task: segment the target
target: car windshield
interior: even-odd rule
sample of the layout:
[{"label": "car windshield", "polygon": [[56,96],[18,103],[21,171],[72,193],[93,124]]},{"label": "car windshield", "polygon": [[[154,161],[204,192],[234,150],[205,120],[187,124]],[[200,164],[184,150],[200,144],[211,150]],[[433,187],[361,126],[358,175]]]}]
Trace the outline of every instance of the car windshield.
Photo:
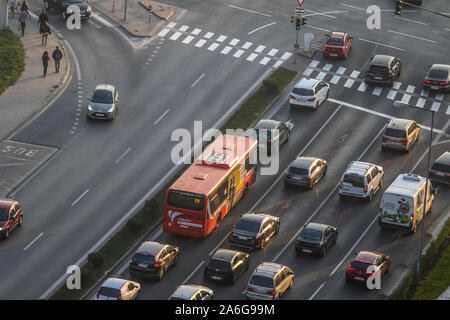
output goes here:
[{"label": "car windshield", "polygon": [[82,0],[65,0],[62,2],[71,3],[80,3],[84,1]]},{"label": "car windshield", "polygon": [[312,89],[304,88],[293,88],[293,90],[292,92],[297,95],[304,96],[313,96],[314,94]]},{"label": "car windshield", "polygon": [[244,220],[240,220],[237,224],[235,228],[235,229],[249,232],[256,233],[259,231],[260,227],[261,226],[257,223]]},{"label": "car windshield", "polygon": [[167,200],[169,205],[178,208],[182,209],[195,210],[199,211],[204,209],[204,199],[203,195],[174,190],[170,190],[168,196]]},{"label": "car windshield", "polygon": [[448,72],[447,70],[437,69],[433,69],[429,71],[428,76],[429,77],[434,79],[438,79],[445,80],[445,82],[448,78]]},{"label": "car windshield", "polygon": [[209,263],[208,262],[208,267],[212,269],[229,269],[230,265],[230,263],[226,261],[215,259],[211,259]]},{"label": "car windshield", "polygon": [[113,99],[112,92],[108,90],[96,90],[93,95],[91,99],[92,102],[97,103],[113,103]]},{"label": "car windshield", "polygon": [[342,46],[344,45],[344,41],[342,39],[334,38],[329,38],[326,43],[328,45],[338,46]]},{"label": "car windshield", "polygon": [[404,130],[400,130],[391,128],[387,128],[384,135],[389,137],[398,138],[406,138],[406,131]]},{"label": "car windshield", "polygon": [[362,188],[364,185],[364,178],[363,176],[348,174],[347,173],[344,177],[343,181],[346,183],[351,183],[353,187],[358,187]]},{"label": "car windshield", "polygon": [[307,175],[309,174],[309,170],[307,169],[292,167],[290,167],[288,171],[288,173],[299,175]]},{"label": "car windshield", "polygon": [[257,286],[269,288],[273,288],[273,279],[265,276],[257,275],[253,275],[250,281],[250,284]]},{"label": "car windshield", "polygon": [[318,242],[316,241],[321,241],[322,237],[322,232],[318,230],[310,229],[304,229],[301,235],[302,239],[304,240]]},{"label": "car windshield", "polygon": [[7,221],[9,217],[9,209],[6,209],[0,208],[0,221]]},{"label": "car windshield", "polygon": [[354,260],[354,261],[351,262],[351,267],[362,271],[366,271],[368,267],[372,265],[372,264],[359,261]]},{"label": "car windshield", "polygon": [[114,298],[118,297],[119,290],[107,287],[101,287],[99,294],[99,295],[109,297],[114,297]]},{"label": "car windshield", "polygon": [[136,253],[133,257],[133,261],[137,263],[150,264],[154,263],[154,256],[150,255],[146,255],[141,253]]},{"label": "car windshield", "polygon": [[[450,166],[448,165],[438,163],[434,163],[431,169],[436,171],[447,172],[445,173],[450,173]],[[1,221],[1,217],[0,219]]]},{"label": "car windshield", "polygon": [[372,65],[369,67],[369,71],[373,73],[388,73],[389,71],[390,70],[386,67],[384,66]]}]

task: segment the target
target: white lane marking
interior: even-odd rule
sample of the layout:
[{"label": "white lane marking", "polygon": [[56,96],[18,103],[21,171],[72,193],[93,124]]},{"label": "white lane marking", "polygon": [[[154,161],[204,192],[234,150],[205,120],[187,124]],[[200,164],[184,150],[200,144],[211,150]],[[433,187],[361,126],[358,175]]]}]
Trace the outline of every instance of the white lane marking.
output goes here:
[{"label": "white lane marking", "polygon": [[195,28],[191,33],[191,34],[196,35],[200,34],[200,33],[202,30],[198,28]]},{"label": "white lane marking", "polygon": [[351,88],[353,85],[355,81],[351,79],[349,79],[345,82],[344,87]]},{"label": "white lane marking", "polygon": [[179,31],[185,32],[189,27],[190,26],[184,25],[178,29],[181,30]]},{"label": "white lane marking", "polygon": [[276,62],[273,66],[273,68],[277,69],[278,67],[282,65],[284,61],[282,60],[280,60]]},{"label": "white lane marking", "polygon": [[341,77],[336,75],[334,75],[330,81],[330,83],[335,84],[337,84]]},{"label": "white lane marking", "polygon": [[304,70],[303,75],[308,76],[312,75],[311,74],[314,70],[312,68],[308,68]]},{"label": "white lane marking", "polygon": [[450,115],[450,105],[448,105],[446,113],[446,115]]},{"label": "white lane marking", "polygon": [[273,22],[255,29],[249,32],[248,31],[248,35],[253,34],[253,33],[269,26],[276,24],[276,22]]},{"label": "white lane marking", "polygon": [[209,39],[215,34],[211,32],[207,32],[204,36],[204,38]]},{"label": "white lane marking", "polygon": [[324,287],[325,283],[325,282],[320,285],[320,286],[313,294],[308,300],[312,300],[320,290]]},{"label": "white lane marking", "polygon": [[351,73],[350,78],[353,78],[358,79],[358,77],[360,73],[360,71],[355,70]]},{"label": "white lane marking", "polygon": [[428,97],[429,95],[429,91],[422,89],[421,94],[420,95],[424,97]]},{"label": "white lane marking", "polygon": [[382,90],[382,88],[380,87],[375,87],[372,92],[373,95],[379,96],[381,94]]},{"label": "white lane marking", "polygon": [[232,47],[228,46],[226,46],[221,52],[221,54],[228,54],[232,49]]},{"label": "white lane marking", "polygon": [[229,7],[245,11],[261,15],[269,17],[271,17],[271,15],[266,14],[262,13],[247,9],[231,5],[229,5]]},{"label": "white lane marking", "polygon": [[94,21],[88,20],[89,23],[95,26],[95,28],[102,28],[102,27],[93,22]]},{"label": "white lane marking", "polygon": [[259,45],[255,50],[255,52],[260,53],[266,48],[265,46],[261,45]]},{"label": "white lane marking", "polygon": [[341,74],[341,75],[345,73],[344,72],[346,71],[346,68],[344,67],[339,67],[336,73]]},{"label": "white lane marking", "polygon": [[[329,15],[326,13],[322,13],[307,9],[306,11],[311,12],[312,12],[312,14],[304,15],[306,16],[310,16],[321,15],[332,18],[336,19],[336,17],[334,16]],[[338,11],[335,13],[341,13],[342,11]],[[331,13],[333,12],[329,12],[327,13]],[[345,12],[346,12],[348,11],[343,11]]]},{"label": "white lane marking", "polygon": [[78,203],[90,190],[91,189],[86,189],[71,205],[72,207]]},{"label": "white lane marking", "polygon": [[243,49],[247,49],[251,47],[250,46],[252,45],[252,42],[246,42],[242,47]]},{"label": "white lane marking", "polygon": [[331,30],[315,26],[308,24],[307,24],[304,26],[311,28],[320,30],[326,32],[331,32]]},{"label": "white lane marking", "polygon": [[174,41],[178,39],[183,33],[181,32],[177,32],[179,31],[176,32],[168,39],[173,40],[174,40]]},{"label": "white lane marking", "polygon": [[403,51],[404,51],[404,49],[396,47],[381,43],[365,39],[361,38],[358,38],[359,40],[367,42],[374,44],[375,44],[387,47],[398,50]]},{"label": "white lane marking", "polygon": [[41,233],[30,243],[25,247],[23,251],[25,251],[29,249],[38,239],[44,235],[43,231],[42,233]]},{"label": "white lane marking", "polygon": [[423,98],[419,98],[416,104],[417,107],[422,108],[423,108],[426,101],[427,100]]},{"label": "white lane marking", "polygon": [[110,23],[110,22],[105,19],[94,13],[93,12],[91,16],[100,22],[108,27],[114,27],[114,25]]},{"label": "white lane marking", "polygon": [[390,90],[387,96],[388,99],[393,100],[394,100],[397,93],[397,91],[395,90]]},{"label": "white lane marking", "polygon": [[429,109],[433,111],[438,111],[441,105],[441,103],[436,101],[435,100],[432,104],[431,108]]},{"label": "white lane marking", "polygon": [[321,80],[323,80],[327,73],[322,71],[316,76],[316,79]]},{"label": "white lane marking", "polygon": [[263,65],[266,65],[271,59],[272,58],[264,57],[259,63]]},{"label": "white lane marking", "polygon": [[436,100],[443,101],[445,95],[443,94],[436,94],[435,97]]},{"label": "white lane marking", "polygon": [[429,25],[426,23],[414,20],[404,18],[396,16],[393,17],[399,19],[401,19],[402,20],[411,22],[423,25]]},{"label": "white lane marking", "polygon": [[189,87],[193,88],[205,75],[205,73],[204,73]]},{"label": "white lane marking", "polygon": [[450,31],[450,28],[444,28],[444,30],[449,31]]},{"label": "white lane marking", "polygon": [[119,163],[126,155],[129,151],[131,151],[132,148],[130,146],[115,162],[115,164]]},{"label": "white lane marking", "polygon": [[286,60],[290,58],[292,55],[292,53],[290,52],[285,52],[281,57],[280,59],[282,60]]},{"label": "white lane marking", "polygon": [[415,89],[415,86],[409,85],[408,86],[406,90],[406,92],[410,93],[414,93]]},{"label": "white lane marking", "polygon": [[368,85],[364,82],[362,82],[358,88],[358,91],[365,92],[368,87]]},{"label": "white lane marking", "polygon": [[401,100],[403,102],[407,104],[408,104],[412,96],[408,94],[404,94]]},{"label": "white lane marking", "polygon": [[323,68],[323,70],[328,71],[333,67],[333,66],[334,65],[330,64],[327,63]]},{"label": "white lane marking", "polygon": [[400,88],[401,84],[401,82],[395,81],[394,80],[393,87],[393,88],[398,90]]},{"label": "white lane marking", "polygon": [[240,40],[235,38],[234,38],[229,44],[233,46],[234,46],[238,43],[239,43]]},{"label": "white lane marking", "polygon": [[268,54],[268,56],[273,56],[280,50],[276,49],[271,49]]},{"label": "white lane marking", "polygon": [[233,54],[234,55],[232,56],[237,58],[241,56],[245,51],[243,50],[238,50]]},{"label": "white lane marking", "polygon": [[249,55],[246,60],[249,61],[253,61],[258,55],[258,54],[253,53]]},{"label": "white lane marking", "polygon": [[223,42],[227,37],[228,36],[221,35],[221,37],[220,35],[216,41],[221,42]]},{"label": "white lane marking", "polygon": [[350,5],[344,3],[340,3],[340,5],[356,9],[366,11],[366,9]]},{"label": "white lane marking", "polygon": [[178,24],[174,22],[170,22],[167,26],[168,28],[172,28],[176,26],[174,25]]},{"label": "white lane marking", "polygon": [[182,43],[187,44],[188,44],[195,38],[192,36],[187,36],[182,42]]},{"label": "white lane marking", "polygon": [[214,42],[214,43],[211,44],[207,49],[210,51],[215,51],[215,50],[219,45],[219,44]]},{"label": "white lane marking", "polygon": [[405,36],[408,37],[409,37],[420,40],[429,42],[433,43],[437,43],[436,41],[423,38],[407,34],[401,33],[396,31],[390,30],[388,29],[387,31],[391,33],[392,33]]},{"label": "white lane marking", "polygon": [[74,51],[69,43],[64,39],[63,40],[63,41],[69,49],[69,50],[71,53],[75,63],[77,74],[77,78],[79,82],[80,84],[82,80],[81,70],[79,62],[77,56],[76,56]]},{"label": "white lane marking", "polygon": [[155,125],[167,114],[170,110],[171,109],[167,109],[164,113],[164,114],[159,117],[153,124]]},{"label": "white lane marking", "polygon": [[315,68],[319,65],[320,61],[318,60],[312,60],[308,66],[311,68]]},{"label": "white lane marking", "polygon": [[190,279],[197,271],[197,270],[201,268],[201,266],[206,262],[202,261],[193,271],[182,283],[183,285],[187,283]]},{"label": "white lane marking", "polygon": [[202,47],[207,41],[203,39],[201,39],[194,45],[197,47]]}]

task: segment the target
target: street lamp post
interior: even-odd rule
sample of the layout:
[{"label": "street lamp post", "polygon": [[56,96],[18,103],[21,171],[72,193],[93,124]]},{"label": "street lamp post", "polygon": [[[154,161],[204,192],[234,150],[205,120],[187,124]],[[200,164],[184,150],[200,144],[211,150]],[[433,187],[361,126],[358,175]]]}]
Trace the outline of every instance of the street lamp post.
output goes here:
[{"label": "street lamp post", "polygon": [[127,0],[125,0],[124,9],[124,19],[126,22],[127,7]]},{"label": "street lamp post", "polygon": [[432,140],[434,121],[434,115],[435,111],[421,108],[414,106],[408,104],[401,101],[395,101],[393,106],[400,107],[407,107],[414,108],[431,112],[432,115],[431,120],[431,127],[429,141],[427,168],[426,181],[427,181],[425,194],[424,198],[423,209],[422,223],[419,244],[417,260],[417,269],[416,274],[417,282],[420,282],[420,268],[422,248],[423,239],[424,233],[425,219],[428,190],[429,177],[430,163],[431,154]]}]

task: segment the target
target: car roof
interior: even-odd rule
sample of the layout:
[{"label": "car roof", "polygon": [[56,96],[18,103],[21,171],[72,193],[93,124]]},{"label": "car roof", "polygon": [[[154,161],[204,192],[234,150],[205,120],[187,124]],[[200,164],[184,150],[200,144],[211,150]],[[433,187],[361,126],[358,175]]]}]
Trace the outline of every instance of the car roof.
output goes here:
[{"label": "car roof", "polygon": [[429,71],[433,70],[437,70],[450,71],[450,65],[440,64],[434,64],[430,67]]},{"label": "car roof", "polygon": [[413,120],[397,118],[394,118],[389,121],[388,128],[395,129],[406,130],[406,128],[409,124],[413,122]]},{"label": "car roof", "polygon": [[256,213],[250,212],[243,215],[240,220],[244,220],[246,221],[253,222],[262,223],[263,220],[270,216],[266,214]]},{"label": "car roof", "polygon": [[373,166],[373,164],[365,162],[357,161],[352,161],[349,166],[348,166],[346,171],[345,174],[350,174],[365,175],[368,170]]},{"label": "car roof", "polygon": [[178,286],[174,293],[170,296],[173,297],[178,297],[186,299],[190,299],[194,293],[201,289],[210,290],[209,288],[203,286],[197,285],[182,285]]},{"label": "car roof", "polygon": [[255,129],[274,129],[278,126],[280,122],[278,121],[273,120],[269,119],[261,119],[257,124],[255,127]]},{"label": "car roof", "polygon": [[115,88],[113,85],[105,84],[99,84],[95,87],[94,91],[99,90],[104,90],[113,91],[114,87]]},{"label": "car roof", "polygon": [[283,265],[277,263],[269,262],[263,262],[257,267],[254,273],[255,274],[262,275],[266,275],[272,276],[278,273],[280,269],[284,267]]},{"label": "car roof", "polygon": [[319,160],[319,158],[311,157],[297,157],[292,163],[290,167],[300,168],[305,169],[309,169],[310,166],[317,160]]},{"label": "car roof", "polygon": [[317,85],[317,83],[321,81],[321,80],[316,79],[308,77],[304,77],[296,83],[295,87],[297,88],[301,88],[312,89]]},{"label": "car roof", "polygon": [[389,66],[394,57],[386,55],[375,55],[371,63],[371,65],[385,66]]},{"label": "car roof", "polygon": [[323,231],[330,226],[328,225],[319,223],[315,223],[311,222],[306,225],[305,229],[310,229],[319,231]]},{"label": "car roof", "polygon": [[140,253],[142,254],[155,256],[159,254],[159,253],[163,248],[167,246],[167,244],[163,244],[158,242],[148,241],[144,242],[143,242],[139,248],[136,252],[136,253]]},{"label": "car roof", "polygon": [[445,152],[433,163],[437,163],[445,165],[450,165],[450,152],[447,151]]},{"label": "car roof", "polygon": [[211,258],[212,259],[222,260],[230,262],[236,255],[240,253],[239,251],[227,249],[218,249]]},{"label": "car roof", "polygon": [[354,260],[361,262],[369,263],[372,264],[379,258],[380,254],[375,252],[367,251],[360,251]]},{"label": "car roof", "polygon": [[7,209],[5,208],[10,208],[15,202],[16,204],[16,201],[11,199],[0,199],[0,208]]},{"label": "car roof", "polygon": [[392,194],[397,196],[408,197],[413,198],[415,194],[419,191],[421,187],[425,185],[426,179],[418,175],[414,174],[406,173],[408,174],[399,174],[397,177],[389,186],[385,191],[384,194]]},{"label": "car roof", "polygon": [[116,289],[121,289],[122,287],[128,280],[126,280],[118,278],[110,278],[103,282],[102,287],[104,287]]},{"label": "car roof", "polygon": [[338,38],[343,39],[346,33],[344,32],[330,32],[329,37],[332,38]]}]

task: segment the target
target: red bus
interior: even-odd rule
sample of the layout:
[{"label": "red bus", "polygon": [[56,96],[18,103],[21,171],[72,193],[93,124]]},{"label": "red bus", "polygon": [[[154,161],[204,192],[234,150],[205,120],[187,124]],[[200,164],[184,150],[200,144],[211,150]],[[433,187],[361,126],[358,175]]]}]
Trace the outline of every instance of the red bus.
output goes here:
[{"label": "red bus", "polygon": [[205,237],[215,229],[230,210],[243,196],[256,180],[257,139],[231,135],[221,135],[209,145],[199,157],[174,183],[168,190],[166,196],[164,212],[163,231],[166,232],[200,238]]}]

